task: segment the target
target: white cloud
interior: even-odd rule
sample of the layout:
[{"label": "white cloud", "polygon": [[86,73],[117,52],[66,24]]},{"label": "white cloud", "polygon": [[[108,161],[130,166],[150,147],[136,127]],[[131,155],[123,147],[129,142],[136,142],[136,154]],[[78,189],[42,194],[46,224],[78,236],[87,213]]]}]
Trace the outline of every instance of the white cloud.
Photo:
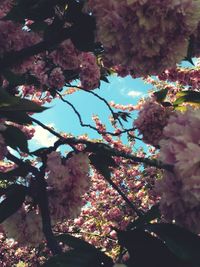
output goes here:
[{"label": "white cloud", "polygon": [[130,91],[126,94],[131,97],[133,97],[131,98],[137,97],[142,95],[142,92],[133,90],[134,91]]},{"label": "white cloud", "polygon": [[[34,126],[35,130],[34,137],[32,139],[33,142],[35,142],[35,144],[42,146],[52,146],[55,142],[57,139],[58,138],[54,136],[46,130],[39,126]],[[46,126],[53,127],[53,124],[51,124],[49,125]]]}]

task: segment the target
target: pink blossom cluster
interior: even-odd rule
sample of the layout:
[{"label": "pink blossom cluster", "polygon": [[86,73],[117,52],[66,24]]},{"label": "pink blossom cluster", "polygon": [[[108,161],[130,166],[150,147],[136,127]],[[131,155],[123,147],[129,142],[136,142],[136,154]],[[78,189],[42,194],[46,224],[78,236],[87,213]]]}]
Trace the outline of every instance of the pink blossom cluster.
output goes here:
[{"label": "pink blossom cluster", "polygon": [[0,57],[1,57],[7,52],[14,51],[18,51],[26,47],[33,45],[37,43],[41,40],[41,37],[37,34],[33,32],[29,32],[22,29],[22,25],[19,24],[11,21],[6,21],[0,20]]},{"label": "pink blossom cluster", "polygon": [[33,101],[39,105],[42,105],[46,103],[50,103],[53,99],[49,91],[43,92],[39,90],[32,85],[23,85],[18,88],[19,93],[25,98],[29,99],[29,100]]},{"label": "pink blossom cluster", "polygon": [[0,19],[1,19],[9,12],[13,5],[13,0],[0,0]]},{"label": "pink blossom cluster", "polygon": [[53,69],[50,74],[47,81],[47,86],[48,84],[50,88],[60,89],[64,86],[65,82],[65,78],[62,70],[60,67],[57,67]]},{"label": "pink blossom cluster", "polygon": [[187,68],[174,68],[165,70],[165,71],[158,76],[158,78],[162,81],[178,82],[180,84],[184,86],[189,86],[191,89],[200,90],[200,68],[198,67],[193,69]]},{"label": "pink blossom cluster", "polygon": [[61,89],[65,85],[66,81],[69,82],[69,80],[66,80],[65,73],[67,71],[74,71],[74,75],[77,77],[79,76],[81,82],[81,86],[88,90],[96,89],[99,85],[100,77],[100,68],[97,63],[97,60],[95,55],[91,53],[81,52],[76,49],[70,40],[66,40],[59,45],[56,50],[48,54],[32,57],[28,59],[21,63],[20,68],[17,66],[12,69],[16,73],[24,73],[28,71],[32,75],[38,79],[42,86],[47,86],[52,89]]},{"label": "pink blossom cluster", "polygon": [[[69,78],[67,81],[64,73],[67,71],[74,71],[72,78],[80,76],[80,79],[84,88],[90,90],[98,87],[100,78],[100,70],[95,57],[92,53],[81,52],[76,49],[70,40],[64,40],[53,52],[47,53],[42,53],[39,55],[30,57],[12,67],[12,71],[17,74],[29,73],[37,78],[43,88],[44,85],[52,89],[59,89],[63,87],[66,81],[69,82]],[[6,52],[17,51],[35,44],[41,41],[41,36],[31,31],[22,30],[22,25],[9,21],[0,21],[0,57],[4,56]],[[4,84],[9,82],[5,80]]]},{"label": "pink blossom cluster", "polygon": [[157,74],[168,67],[172,67],[183,59],[187,54],[187,50],[189,42],[189,37],[197,28],[200,17],[200,1],[190,0],[179,1],[173,0],[149,0],[145,1],[137,0],[127,1],[129,0],[116,1],[88,0],[86,7],[86,11],[91,12],[95,15],[97,22],[97,29],[96,36],[97,40],[102,42],[106,53],[104,63],[108,66],[120,66],[119,69],[125,69],[136,75],[141,76],[149,74]]},{"label": "pink blossom cluster", "polygon": [[[20,267],[37,267],[40,263],[44,262],[44,255],[43,257],[38,255],[34,249],[29,247],[19,247],[18,243],[16,242],[12,239],[7,239],[5,235],[2,233],[0,233],[0,254],[1,255],[0,260],[0,266],[3,267],[9,267],[13,266]],[[0,231],[1,232],[2,228]]]},{"label": "pink blossom cluster", "polygon": [[11,216],[5,220],[2,224],[3,229],[6,234],[7,238],[11,238],[15,239],[18,243],[18,244],[23,246],[30,245],[38,245],[44,238],[42,230],[42,226],[41,215],[37,214],[35,210],[28,211],[26,206],[24,204],[24,206]]},{"label": "pink blossom cluster", "polygon": [[55,65],[53,66],[50,64],[48,64],[48,56],[46,60],[42,57],[36,57],[32,60],[27,61],[27,64],[23,72],[28,71],[38,79],[41,84],[41,85],[45,86],[45,85],[52,89],[59,89],[63,87],[65,83],[65,77],[63,72],[63,68],[62,70],[61,67]]},{"label": "pink blossom cluster", "polygon": [[[105,134],[107,131],[106,125],[102,123],[98,116],[97,115],[93,115],[92,118],[95,123],[95,126],[99,133],[102,133],[102,137],[105,141],[109,143],[111,147],[118,149],[127,153],[131,153],[131,150],[129,146],[123,145],[122,139],[121,141],[119,137],[118,136],[117,140],[113,139],[111,134]],[[115,133],[118,133],[120,131],[116,126],[115,129]]]},{"label": "pink blossom cluster", "polygon": [[48,155],[47,165],[47,169],[49,172],[47,181],[48,185],[49,202],[50,210],[54,224],[65,219],[73,218],[77,217],[80,213],[81,207],[85,204],[82,198],[83,194],[88,190],[90,185],[89,170],[89,162],[88,155],[82,152],[74,155],[65,161],[65,163],[62,162],[61,155],[59,152],[53,152]]},{"label": "pink blossom cluster", "polygon": [[136,120],[134,120],[134,125],[138,130],[140,135],[141,133],[143,137],[144,138],[142,138],[145,143],[153,145],[157,147],[163,135],[163,128],[167,125],[168,119],[172,111],[168,108],[163,107],[163,106],[156,102],[154,98],[152,96],[151,98],[147,98],[145,102],[143,104]]},{"label": "pink blossom cluster", "polygon": [[81,62],[81,52],[76,49],[71,41],[72,40],[64,40],[57,48],[57,49],[50,53],[49,57],[53,60],[54,64],[61,67],[64,70],[78,70]]},{"label": "pink blossom cluster", "polygon": [[100,75],[100,70],[98,65],[97,64],[97,60],[93,53],[82,53],[82,61],[80,67],[80,76],[81,86],[86,89],[89,90],[99,87]]},{"label": "pink blossom cluster", "polygon": [[116,108],[114,109],[119,109],[123,111],[129,111],[129,112],[133,111],[137,109],[137,106],[131,105],[133,104],[125,105],[120,104],[113,102],[115,101],[110,101],[109,103],[111,107]]},{"label": "pink blossom cluster", "polygon": [[172,221],[189,229],[197,233],[200,233],[200,178],[200,111],[199,109],[196,110],[188,109],[185,113],[177,112],[169,118],[168,123],[163,132],[163,138],[159,144],[161,148],[160,151],[160,158],[163,162],[174,166],[174,172],[172,173],[165,171],[162,179],[158,180],[156,185],[157,191],[161,196],[160,209],[164,217],[168,221]]}]

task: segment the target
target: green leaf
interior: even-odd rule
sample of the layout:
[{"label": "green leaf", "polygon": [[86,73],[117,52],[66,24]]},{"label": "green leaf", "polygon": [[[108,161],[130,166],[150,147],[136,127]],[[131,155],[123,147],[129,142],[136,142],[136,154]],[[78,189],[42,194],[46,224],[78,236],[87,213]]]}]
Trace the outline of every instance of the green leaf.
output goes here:
[{"label": "green leaf", "polygon": [[162,89],[162,90],[154,92],[154,96],[156,97],[157,102],[161,103],[162,102],[164,101],[167,95],[168,91],[168,89]]},{"label": "green leaf", "polygon": [[160,216],[159,205],[154,205],[153,207],[142,216],[137,219],[131,223],[129,225],[127,229],[132,229],[136,227],[140,227],[152,221],[152,220],[160,218]]},{"label": "green leaf", "polygon": [[199,254],[200,246],[200,237],[199,237],[193,233],[185,229],[173,224],[167,224],[161,223],[159,224],[151,224],[144,227],[148,230],[155,233],[156,234],[163,240],[168,248],[179,258],[185,261],[195,264],[197,264],[197,266],[200,266],[200,252]]},{"label": "green leaf", "polygon": [[47,109],[48,108],[40,106],[34,102],[27,99],[23,99],[19,97],[9,95],[3,88],[0,88],[0,112],[3,111],[3,112],[11,111],[15,111],[34,112],[41,112]]},{"label": "green leaf", "polygon": [[141,229],[135,229],[130,231],[117,231],[118,238],[119,244],[127,249],[129,253],[130,257],[127,263],[128,267],[148,267],[146,266],[153,267],[171,267],[169,266],[178,267],[189,267],[181,261],[165,246],[164,242],[147,232]]},{"label": "green leaf", "polygon": [[174,106],[178,106],[183,103],[187,103],[196,104],[200,105],[200,92],[193,91],[187,90],[189,91],[183,91],[179,92],[176,96],[177,96],[177,98],[173,103]]},{"label": "green leaf", "polygon": [[31,117],[26,114],[26,112],[22,111],[14,111],[16,112],[9,111],[5,112],[1,111],[0,113],[0,117],[5,118],[6,118],[6,120],[14,122],[20,124],[32,124],[32,120]]},{"label": "green leaf", "polygon": [[81,239],[68,234],[62,234],[56,237],[56,238],[58,241],[63,243],[73,248],[77,251],[81,251],[81,253],[88,253],[91,255],[93,255],[93,258],[99,259],[101,263],[103,262],[109,266],[109,265],[112,266],[113,262],[112,263],[112,259],[95,247],[87,242]]},{"label": "green leaf", "polygon": [[97,267],[101,267],[101,264],[97,265],[93,265],[95,264],[95,259],[94,259],[92,254],[88,252],[79,250],[71,250],[70,252],[64,253],[60,255],[55,256],[51,258],[43,265],[41,266],[46,267],[89,267],[93,266]]},{"label": "green leaf", "polygon": [[7,172],[0,172],[0,180],[13,180],[21,176],[21,177],[25,177],[29,172],[29,171],[28,167],[27,169],[25,168],[19,167],[17,168]]},{"label": "green leaf", "polygon": [[189,38],[189,43],[186,57],[182,60],[184,60],[189,62],[190,63],[194,66],[195,66],[192,58],[194,57],[195,43],[195,39],[194,35],[191,35]]},{"label": "green leaf", "polygon": [[28,27],[31,29],[31,30],[36,32],[45,31],[48,26],[48,24],[43,21],[37,21],[39,22],[35,22]]},{"label": "green leaf", "polygon": [[114,113],[114,116],[113,116],[115,120],[119,118],[121,118],[123,120],[127,122],[129,117],[130,119],[131,117],[130,113],[126,112],[122,112],[121,111]]},{"label": "green leaf", "polygon": [[27,73],[21,75],[17,74],[14,73],[9,70],[4,70],[3,74],[5,77],[9,82],[9,86],[13,86],[12,87],[25,84],[28,85],[32,85],[39,86],[40,84],[36,77],[31,75]]},{"label": "green leaf", "polygon": [[39,105],[34,102],[27,99],[20,99],[20,101],[13,107],[10,109],[13,110],[23,111],[30,112],[41,112],[49,108],[43,107]]},{"label": "green leaf", "polygon": [[3,111],[17,111],[34,112],[41,112],[47,109],[48,108],[40,106],[34,102],[27,99],[22,99],[18,97],[15,97],[17,101],[14,103],[8,104],[5,106],[0,107],[0,112]]},{"label": "green leaf", "polygon": [[166,101],[165,103],[165,101],[160,104],[164,107],[172,107],[173,105],[169,102]]},{"label": "green leaf", "polygon": [[29,152],[28,147],[27,138],[25,134],[18,128],[13,126],[8,125],[5,131],[1,132],[1,133],[3,136],[7,145],[14,149],[18,149],[18,148],[22,151],[27,153]]},{"label": "green leaf", "polygon": [[0,223],[1,223],[6,219],[17,211],[22,205],[25,199],[26,194],[27,192],[27,188],[21,185],[17,184],[13,184],[6,189],[6,196],[5,200],[2,201],[0,205]]},{"label": "green leaf", "polygon": [[97,251],[97,249],[92,245],[81,239],[68,234],[62,234],[57,236],[56,237],[56,238],[58,241],[63,243],[75,249],[81,249],[86,250]]},{"label": "green leaf", "polygon": [[19,103],[19,99],[21,98],[14,97],[9,95],[6,91],[6,90],[1,87],[0,88],[0,109],[5,108],[3,107],[7,107],[13,105],[15,105],[18,101]]},{"label": "green leaf", "polygon": [[107,83],[110,83],[107,77],[105,76],[101,76],[100,79],[101,80]]}]

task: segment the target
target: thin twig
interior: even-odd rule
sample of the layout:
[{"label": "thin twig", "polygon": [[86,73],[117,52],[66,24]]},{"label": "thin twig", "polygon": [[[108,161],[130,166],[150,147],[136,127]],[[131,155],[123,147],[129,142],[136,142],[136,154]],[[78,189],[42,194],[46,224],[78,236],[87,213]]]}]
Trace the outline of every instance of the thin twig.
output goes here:
[{"label": "thin twig", "polygon": [[[80,114],[77,110],[72,103],[63,98],[63,97],[58,91],[57,93],[62,101],[68,104],[73,110],[77,116],[79,120],[80,125],[83,127],[87,127],[94,130],[100,134],[103,135],[105,135],[118,136],[124,133],[125,133],[135,130],[135,128],[127,129],[125,130],[121,130],[117,133],[115,133],[107,131],[100,131],[95,127],[89,124],[86,124],[84,123]],[[133,137],[133,138],[141,140],[141,139],[137,137]]]},{"label": "thin twig", "polygon": [[97,94],[90,90],[87,90],[82,87],[78,86],[74,86],[70,85],[70,86],[67,85],[67,87],[72,87],[82,90],[88,93],[93,95],[99,99],[104,102],[110,111],[114,119],[116,119],[119,123],[121,125],[122,129],[124,129],[123,126],[123,125],[120,119],[118,118],[116,118],[115,113],[112,108],[111,108],[109,104],[106,100],[107,99],[105,99]]}]

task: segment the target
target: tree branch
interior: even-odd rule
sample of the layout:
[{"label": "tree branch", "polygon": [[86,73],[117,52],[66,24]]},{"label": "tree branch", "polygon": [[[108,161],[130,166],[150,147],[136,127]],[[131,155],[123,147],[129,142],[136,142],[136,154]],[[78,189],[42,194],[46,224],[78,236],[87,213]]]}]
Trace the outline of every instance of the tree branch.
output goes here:
[{"label": "tree branch", "polygon": [[112,179],[109,178],[104,176],[104,177],[107,181],[118,193],[124,200],[129,206],[137,215],[139,217],[141,217],[144,213],[136,208],[135,206],[126,196],[120,189],[112,180]]},{"label": "tree branch", "polygon": [[116,119],[119,123],[121,125],[122,129],[124,129],[123,126],[123,125],[120,119],[118,118],[116,118],[115,113],[112,108],[111,108],[109,104],[106,100],[107,99],[105,99],[97,94],[90,90],[87,90],[82,87],[78,86],[74,86],[71,85],[67,87],[73,87],[84,91],[88,93],[93,95],[99,99],[104,102],[110,111],[114,119]]},{"label": "tree branch", "polygon": [[[83,139],[79,139],[72,137],[65,138],[55,131],[53,130],[34,118],[32,118],[32,120],[43,128],[47,130],[54,135],[60,139],[58,144],[60,145],[65,144],[71,145],[72,144],[74,145],[79,144],[83,144],[87,146],[86,151],[91,152],[97,152],[97,149],[102,150],[110,155],[124,158],[129,159],[135,163],[141,163],[154,167],[167,170],[171,172],[173,172],[173,165],[167,164],[155,159],[144,158],[138,157],[128,153],[121,151],[118,150],[111,147],[107,144],[101,143],[95,143],[91,141]],[[48,147],[46,151],[48,152]]]},{"label": "tree branch", "polygon": [[39,184],[37,192],[37,196],[38,204],[41,214],[42,220],[43,232],[45,236],[47,243],[48,246],[54,255],[59,254],[63,251],[62,250],[60,246],[58,244],[56,240],[52,231],[51,224],[51,220],[49,212],[48,198],[46,188],[46,183],[42,175],[40,174],[37,181]]}]

